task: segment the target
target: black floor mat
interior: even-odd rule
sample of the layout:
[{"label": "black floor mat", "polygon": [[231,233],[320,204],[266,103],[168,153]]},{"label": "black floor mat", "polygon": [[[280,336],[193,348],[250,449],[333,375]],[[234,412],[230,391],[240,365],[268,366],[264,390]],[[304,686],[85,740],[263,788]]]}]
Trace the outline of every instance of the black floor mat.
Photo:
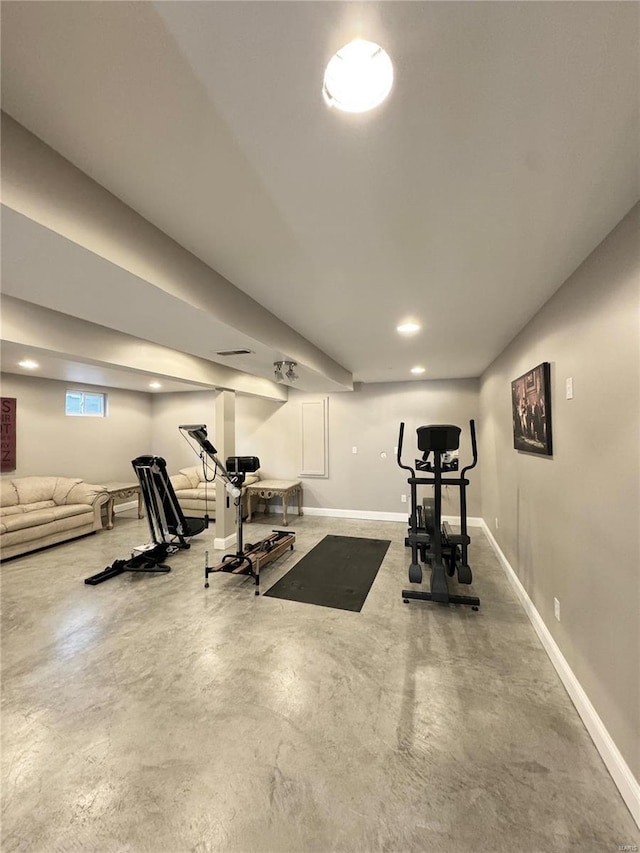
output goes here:
[{"label": "black floor mat", "polygon": [[296,564],[293,568],[270,588],[264,595],[284,599],[357,612],[361,610],[389,546],[390,540],[328,535]]}]

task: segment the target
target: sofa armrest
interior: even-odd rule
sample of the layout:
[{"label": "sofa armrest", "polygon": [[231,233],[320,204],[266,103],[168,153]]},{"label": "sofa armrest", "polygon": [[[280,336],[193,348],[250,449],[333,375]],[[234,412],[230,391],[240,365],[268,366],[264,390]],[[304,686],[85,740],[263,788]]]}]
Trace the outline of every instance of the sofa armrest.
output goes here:
[{"label": "sofa armrest", "polygon": [[186,475],[180,473],[169,477],[170,481],[175,491],[187,489],[191,489],[192,485],[189,479]]},{"label": "sofa armrest", "polygon": [[100,506],[108,501],[109,495],[103,486],[83,482],[74,485],[68,493],[64,501],[64,504],[85,503],[93,507]]}]

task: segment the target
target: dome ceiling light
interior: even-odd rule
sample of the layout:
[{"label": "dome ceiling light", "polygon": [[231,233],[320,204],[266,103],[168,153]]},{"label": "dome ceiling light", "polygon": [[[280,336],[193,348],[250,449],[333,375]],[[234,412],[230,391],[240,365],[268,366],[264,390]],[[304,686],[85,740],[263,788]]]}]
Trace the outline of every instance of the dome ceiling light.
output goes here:
[{"label": "dome ceiling light", "polygon": [[417,324],[412,322],[408,322],[397,326],[397,331],[402,334],[410,335],[415,333],[419,331],[421,327]]},{"label": "dome ceiling light", "polygon": [[356,39],[343,47],[329,61],[324,75],[323,94],[326,103],[343,111],[356,113],[368,111],[379,105],[389,95],[393,82],[393,67],[390,59],[385,50],[375,43],[360,39]]}]

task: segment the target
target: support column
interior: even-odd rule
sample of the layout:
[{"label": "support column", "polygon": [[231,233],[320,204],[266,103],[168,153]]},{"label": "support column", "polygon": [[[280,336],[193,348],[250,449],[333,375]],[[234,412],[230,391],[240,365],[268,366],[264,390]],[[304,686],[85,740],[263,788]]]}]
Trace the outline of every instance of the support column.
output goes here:
[{"label": "support column", "polygon": [[[214,444],[216,448],[218,457],[224,464],[228,456],[235,456],[235,392],[227,390],[216,391],[215,400],[215,435]],[[226,490],[224,484],[217,479],[216,484],[216,522],[214,548],[226,550],[236,544],[236,510],[233,500]]]}]

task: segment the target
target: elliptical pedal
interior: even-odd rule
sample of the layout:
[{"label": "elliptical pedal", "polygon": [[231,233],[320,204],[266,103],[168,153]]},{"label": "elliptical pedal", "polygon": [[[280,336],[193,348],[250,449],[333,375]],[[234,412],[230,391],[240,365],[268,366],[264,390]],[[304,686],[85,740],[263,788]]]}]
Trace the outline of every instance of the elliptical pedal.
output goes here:
[{"label": "elliptical pedal", "polygon": [[457,577],[458,575],[458,582],[462,584],[467,584],[467,585],[472,583],[472,571],[469,565],[465,564],[460,564],[458,567]]}]

